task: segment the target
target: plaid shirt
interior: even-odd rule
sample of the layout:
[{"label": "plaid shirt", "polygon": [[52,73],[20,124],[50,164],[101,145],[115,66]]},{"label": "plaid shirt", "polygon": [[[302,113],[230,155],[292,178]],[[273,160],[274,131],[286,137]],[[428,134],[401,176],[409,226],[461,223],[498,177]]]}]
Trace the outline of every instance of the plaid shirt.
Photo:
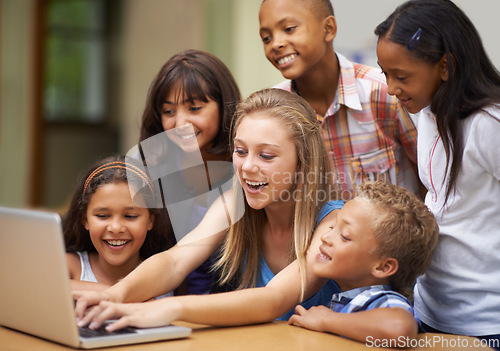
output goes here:
[{"label": "plaid shirt", "polygon": [[[395,97],[388,95],[385,78],[378,69],[360,64],[353,64],[337,52],[340,68],[340,73],[336,97],[325,116],[318,115],[327,150],[333,161],[336,171],[338,185],[341,192],[339,199],[347,201],[355,196],[356,186],[368,179],[381,179],[404,187],[415,193],[418,193],[418,180],[415,170],[417,160],[416,141],[416,128],[411,118],[403,109]],[[295,92],[293,81],[287,80],[274,87]]]},{"label": "plaid shirt", "polygon": [[403,308],[415,316],[415,313],[412,305],[407,298],[400,294],[391,290],[391,287],[387,285],[373,285],[375,286],[370,286],[358,288],[347,291],[334,294],[328,307],[335,312],[348,313],[371,310],[376,308],[395,307]]}]

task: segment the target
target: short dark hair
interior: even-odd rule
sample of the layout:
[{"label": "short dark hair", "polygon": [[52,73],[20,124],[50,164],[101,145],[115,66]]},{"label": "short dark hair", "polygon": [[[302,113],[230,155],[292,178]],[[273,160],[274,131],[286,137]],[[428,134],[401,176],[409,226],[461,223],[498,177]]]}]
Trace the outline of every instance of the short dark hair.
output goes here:
[{"label": "short dark hair", "polygon": [[330,0],[302,0],[318,17],[318,18],[322,19],[329,16],[334,16],[334,12],[333,7]]},{"label": "short dark hair", "polygon": [[[334,10],[332,4],[330,0],[302,0],[303,3],[313,11],[318,18],[322,19],[331,15],[334,16]],[[262,3],[266,1],[267,0],[263,0]]]}]

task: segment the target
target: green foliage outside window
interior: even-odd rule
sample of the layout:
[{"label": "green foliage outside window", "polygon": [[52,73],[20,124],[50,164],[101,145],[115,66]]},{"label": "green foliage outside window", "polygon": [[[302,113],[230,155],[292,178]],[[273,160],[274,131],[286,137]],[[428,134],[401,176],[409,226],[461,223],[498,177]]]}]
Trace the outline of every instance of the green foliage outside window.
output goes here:
[{"label": "green foliage outside window", "polygon": [[74,122],[97,123],[101,122],[105,113],[105,41],[106,37],[105,28],[104,4],[103,0],[52,0],[48,2],[46,17],[46,35],[44,79],[44,91],[43,95],[45,120],[53,122]]}]

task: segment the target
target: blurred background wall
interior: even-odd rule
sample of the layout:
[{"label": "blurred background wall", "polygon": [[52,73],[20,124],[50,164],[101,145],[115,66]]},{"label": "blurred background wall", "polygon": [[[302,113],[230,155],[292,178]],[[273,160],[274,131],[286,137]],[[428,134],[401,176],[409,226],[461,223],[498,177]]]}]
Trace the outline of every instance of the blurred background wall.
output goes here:
[{"label": "blurred background wall", "polygon": [[[253,91],[279,83],[283,78],[265,58],[258,32],[258,10],[262,0],[0,0],[0,205],[44,208],[64,211],[78,177],[94,161],[112,152],[125,153],[138,142],[140,120],[149,86],[158,70],[169,57],[184,49],[201,49],[211,52],[223,60],[233,72],[244,98]],[[333,0],[338,27],[335,49],[355,61],[376,65],[374,27],[404,1],[396,0]],[[455,0],[457,4],[468,14],[479,30],[492,61],[500,68],[500,49],[496,22],[500,8],[500,0]]]}]

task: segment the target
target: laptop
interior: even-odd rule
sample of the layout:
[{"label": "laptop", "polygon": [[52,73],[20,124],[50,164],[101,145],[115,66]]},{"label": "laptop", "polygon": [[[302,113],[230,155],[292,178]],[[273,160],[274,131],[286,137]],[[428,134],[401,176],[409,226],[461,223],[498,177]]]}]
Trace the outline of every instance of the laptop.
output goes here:
[{"label": "laptop", "polygon": [[0,207],[0,298],[0,325],[58,343],[77,348],[95,348],[190,337],[191,329],[186,327],[170,325],[165,327],[140,329],[130,328],[118,333],[107,333],[104,329],[102,335],[85,337],[80,335],[80,329],[92,332],[89,328],[78,328],[75,321],[74,304],[71,293],[60,215],[53,213],[31,210]]}]

